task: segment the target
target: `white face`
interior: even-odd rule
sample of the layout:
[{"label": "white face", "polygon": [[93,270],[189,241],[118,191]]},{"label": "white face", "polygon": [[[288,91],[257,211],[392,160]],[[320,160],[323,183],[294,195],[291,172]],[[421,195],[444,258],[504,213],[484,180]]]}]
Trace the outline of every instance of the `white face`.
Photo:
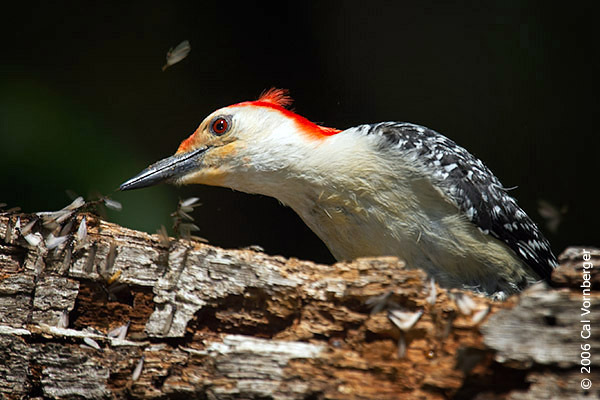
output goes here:
[{"label": "white face", "polygon": [[242,103],[217,110],[207,117],[193,134],[180,145],[177,154],[188,153],[200,148],[208,147],[197,168],[176,180],[177,184],[203,184],[229,187],[241,191],[271,195],[270,190],[271,186],[280,184],[278,174],[283,171],[287,173],[292,165],[298,166],[305,162],[309,151],[314,151],[324,139],[306,131],[299,121],[289,117],[276,108],[265,107]]}]

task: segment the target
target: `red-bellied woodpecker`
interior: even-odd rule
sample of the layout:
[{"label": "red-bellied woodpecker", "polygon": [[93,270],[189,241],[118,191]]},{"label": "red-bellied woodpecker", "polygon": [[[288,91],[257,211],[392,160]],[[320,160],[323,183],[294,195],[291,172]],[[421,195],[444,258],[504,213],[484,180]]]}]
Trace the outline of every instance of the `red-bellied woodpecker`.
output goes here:
[{"label": "red-bellied woodpecker", "polygon": [[219,109],[208,116],[191,136],[181,143],[175,155],[157,162],[120,186],[121,190],[141,188],[165,181],[177,184],[195,183],[227,187],[244,192],[272,196],[291,207],[326,244],[337,260],[349,260],[364,256],[397,256],[406,261],[408,267],[423,269],[443,286],[467,288],[497,297],[505,297],[540,279],[548,279],[557,263],[549,244],[536,226],[487,167],[478,159],[446,137],[430,129],[409,123],[389,122],[362,125],[341,131],[317,125],[287,109],[291,102],[285,90],[270,89],[256,101],[243,102]]}]

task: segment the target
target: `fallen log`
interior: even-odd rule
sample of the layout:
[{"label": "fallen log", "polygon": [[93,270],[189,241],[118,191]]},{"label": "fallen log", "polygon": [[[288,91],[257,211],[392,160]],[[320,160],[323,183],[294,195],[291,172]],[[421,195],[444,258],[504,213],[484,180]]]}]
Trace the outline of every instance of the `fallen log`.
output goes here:
[{"label": "fallen log", "polygon": [[[38,214],[0,213],[0,395],[5,398],[88,399],[138,399],[191,397],[205,399],[467,399],[600,398],[598,324],[600,276],[593,267],[584,270],[584,260],[598,266],[600,249],[568,248],[561,256],[551,287],[540,283],[502,303],[468,292],[439,288],[420,271],[408,269],[396,258],[376,258],[326,265],[269,255],[251,250],[226,250],[194,240],[166,238],[124,228],[87,213],[73,214],[70,228],[62,227],[63,239],[52,237]],[[582,390],[586,378],[593,386]],[[29,232],[22,229],[36,219]],[[589,281],[589,292],[580,286]]]}]

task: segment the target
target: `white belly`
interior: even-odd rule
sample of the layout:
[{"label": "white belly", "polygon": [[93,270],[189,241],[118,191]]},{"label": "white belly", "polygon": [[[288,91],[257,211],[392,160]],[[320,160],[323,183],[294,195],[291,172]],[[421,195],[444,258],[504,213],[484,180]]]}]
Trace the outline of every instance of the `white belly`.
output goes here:
[{"label": "white belly", "polygon": [[421,268],[443,286],[475,288],[487,294],[499,292],[512,293],[517,289],[507,282],[518,282],[526,278],[528,267],[503,243],[481,232],[475,225],[459,214],[456,208],[442,199],[435,193],[421,192],[427,195],[417,199],[404,199],[409,205],[403,204],[400,199],[393,203],[378,201],[382,199],[390,200],[387,193],[380,193],[376,196],[365,196],[368,202],[354,195],[330,194],[321,193],[315,196],[308,196],[303,201],[290,204],[310,228],[323,240],[337,260],[351,260],[359,257],[380,256],[395,256],[405,261],[408,268]]}]

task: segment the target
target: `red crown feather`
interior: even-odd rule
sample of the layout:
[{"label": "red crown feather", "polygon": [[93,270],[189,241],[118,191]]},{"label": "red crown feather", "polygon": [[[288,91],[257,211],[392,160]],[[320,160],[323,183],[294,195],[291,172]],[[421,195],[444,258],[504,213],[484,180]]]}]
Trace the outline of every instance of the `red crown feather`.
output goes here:
[{"label": "red crown feather", "polygon": [[280,106],[284,108],[288,108],[293,102],[293,99],[291,98],[287,89],[280,89],[274,87],[262,92],[258,99],[259,102],[265,102]]}]

